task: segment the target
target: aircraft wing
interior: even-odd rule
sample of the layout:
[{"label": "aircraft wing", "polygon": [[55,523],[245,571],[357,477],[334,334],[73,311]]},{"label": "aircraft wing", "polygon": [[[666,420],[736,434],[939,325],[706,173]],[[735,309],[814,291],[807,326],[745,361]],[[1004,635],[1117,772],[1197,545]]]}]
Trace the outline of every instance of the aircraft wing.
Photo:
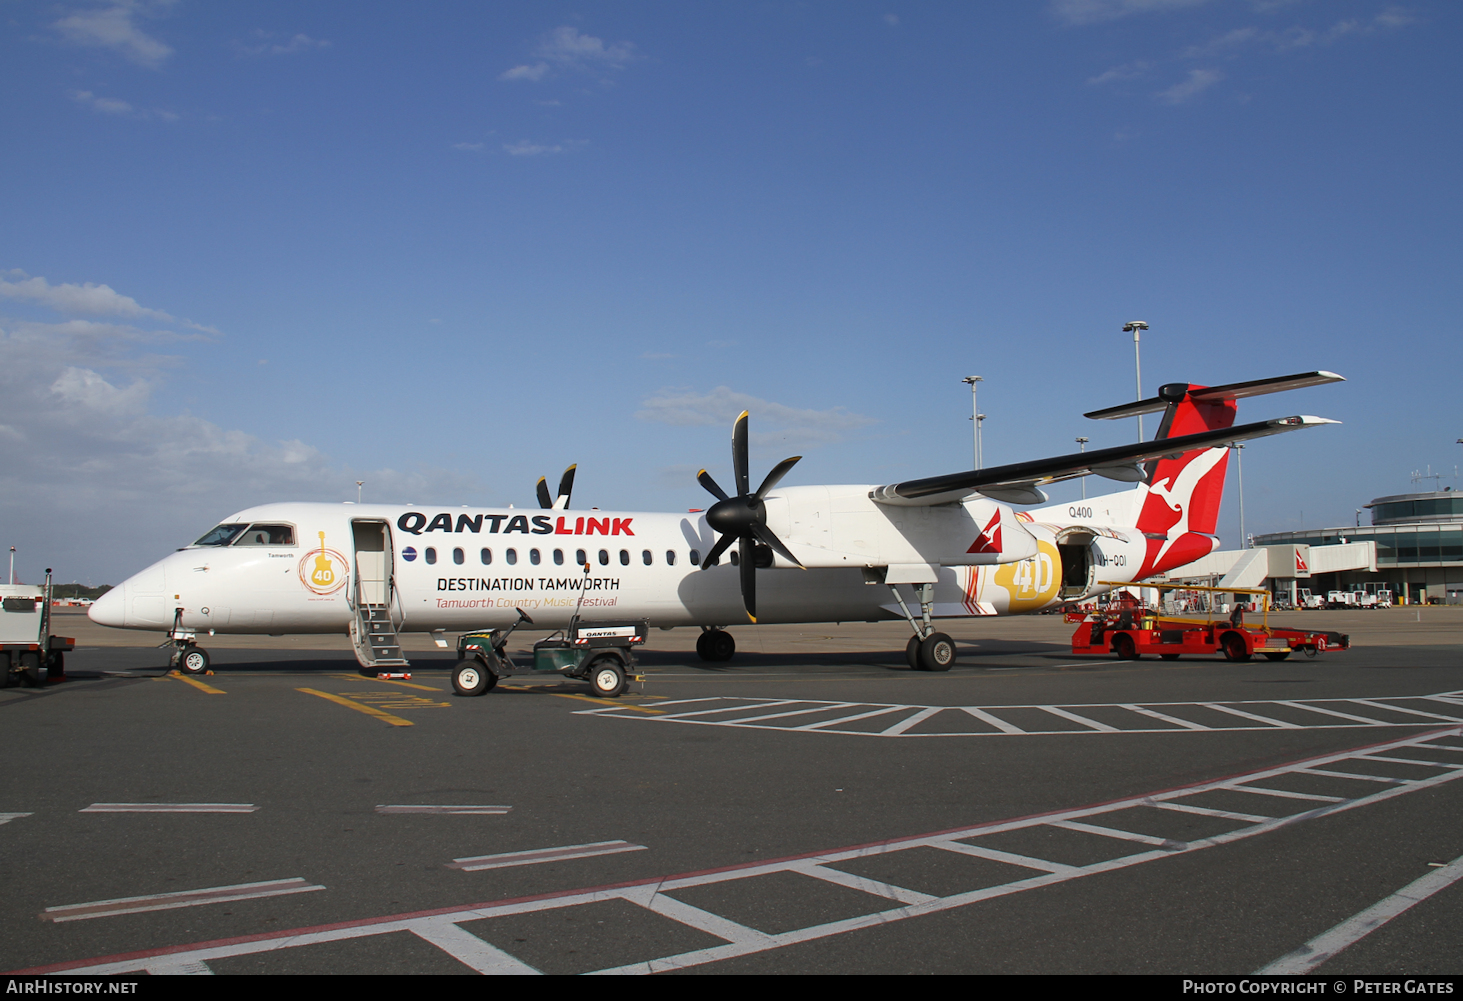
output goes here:
[{"label": "aircraft wing", "polygon": [[875,488],[869,495],[876,503],[898,506],[927,506],[956,502],[975,492],[1012,504],[1040,504],[1049,500],[1038,486],[1090,474],[1126,482],[1139,482],[1144,476],[1141,463],[1164,456],[1176,456],[1195,449],[1209,448],[1339,421],[1312,416],[1292,416],[1187,435],[1031,461],[900,482]]}]

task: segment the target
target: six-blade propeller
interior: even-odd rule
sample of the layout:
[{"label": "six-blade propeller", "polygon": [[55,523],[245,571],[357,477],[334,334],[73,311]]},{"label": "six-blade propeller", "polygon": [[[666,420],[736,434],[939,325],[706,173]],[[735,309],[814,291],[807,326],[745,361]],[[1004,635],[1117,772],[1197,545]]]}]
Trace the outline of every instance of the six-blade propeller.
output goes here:
[{"label": "six-blade propeller", "polygon": [[765,497],[802,457],[796,456],[785,459],[771,470],[755,493],[751,493],[748,466],[748,414],[745,410],[736,420],[733,431],[732,452],[737,493],[735,497],[728,496],[704,468],[698,474],[697,481],[719,501],[706,511],[706,522],[721,535],[700,565],[703,571],[714,565],[733,542],[738,542],[741,592],[748,615],[756,622],[756,599],[755,572],[759,561],[758,546],[766,547],[761,558],[764,565],[771,565],[771,550],[802,569],[801,563],[766,525]]}]

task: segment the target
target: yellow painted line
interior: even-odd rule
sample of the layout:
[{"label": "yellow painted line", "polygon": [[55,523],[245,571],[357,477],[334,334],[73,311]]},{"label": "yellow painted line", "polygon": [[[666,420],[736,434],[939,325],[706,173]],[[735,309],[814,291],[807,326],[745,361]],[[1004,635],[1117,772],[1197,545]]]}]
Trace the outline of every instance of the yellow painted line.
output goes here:
[{"label": "yellow painted line", "polygon": [[376,683],[385,683],[427,691],[442,691],[444,689],[397,680],[374,678],[356,675],[335,675],[331,677],[341,680],[346,680]]},{"label": "yellow painted line", "polygon": [[307,688],[298,688],[297,691],[317,696],[380,719],[390,725],[397,726],[412,726],[412,722],[390,714],[379,709],[356,702],[344,697]]},{"label": "yellow painted line", "polygon": [[184,682],[208,694],[226,694],[226,692],[215,687],[182,674],[177,669],[169,672],[168,677]]},{"label": "yellow painted line", "polygon": [[650,714],[664,714],[664,711],[660,710],[645,708],[620,702],[616,700],[602,699],[582,695],[563,693],[547,693],[558,697],[588,701],[603,706],[619,708]]}]

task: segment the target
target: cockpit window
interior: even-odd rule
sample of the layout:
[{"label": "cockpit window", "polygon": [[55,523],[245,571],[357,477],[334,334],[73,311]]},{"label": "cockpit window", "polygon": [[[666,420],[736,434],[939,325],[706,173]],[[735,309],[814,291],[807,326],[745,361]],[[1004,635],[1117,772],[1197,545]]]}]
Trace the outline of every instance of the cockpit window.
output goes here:
[{"label": "cockpit window", "polygon": [[195,542],[194,546],[227,546],[248,526],[244,524],[220,524]]},{"label": "cockpit window", "polygon": [[295,542],[293,526],[277,524],[262,524],[256,523],[249,526],[232,544],[236,546],[293,546]]}]

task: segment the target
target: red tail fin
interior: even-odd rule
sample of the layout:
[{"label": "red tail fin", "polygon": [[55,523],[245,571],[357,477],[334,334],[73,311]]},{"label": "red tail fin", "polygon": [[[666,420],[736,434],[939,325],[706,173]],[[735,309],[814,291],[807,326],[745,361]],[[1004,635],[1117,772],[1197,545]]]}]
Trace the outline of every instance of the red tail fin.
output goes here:
[{"label": "red tail fin", "polygon": [[[1138,579],[1184,564],[1212,552],[1218,543],[1214,537],[1223,491],[1228,452],[1224,447],[1188,451],[1176,457],[1165,457],[1148,462],[1144,484],[1140,488],[1144,493],[1136,527],[1147,539],[1147,552]],[[1159,392],[1169,403],[1155,440],[1232,427],[1236,413],[1234,400],[1194,401],[1187,392],[1204,387],[1180,384],[1166,386]]]}]

